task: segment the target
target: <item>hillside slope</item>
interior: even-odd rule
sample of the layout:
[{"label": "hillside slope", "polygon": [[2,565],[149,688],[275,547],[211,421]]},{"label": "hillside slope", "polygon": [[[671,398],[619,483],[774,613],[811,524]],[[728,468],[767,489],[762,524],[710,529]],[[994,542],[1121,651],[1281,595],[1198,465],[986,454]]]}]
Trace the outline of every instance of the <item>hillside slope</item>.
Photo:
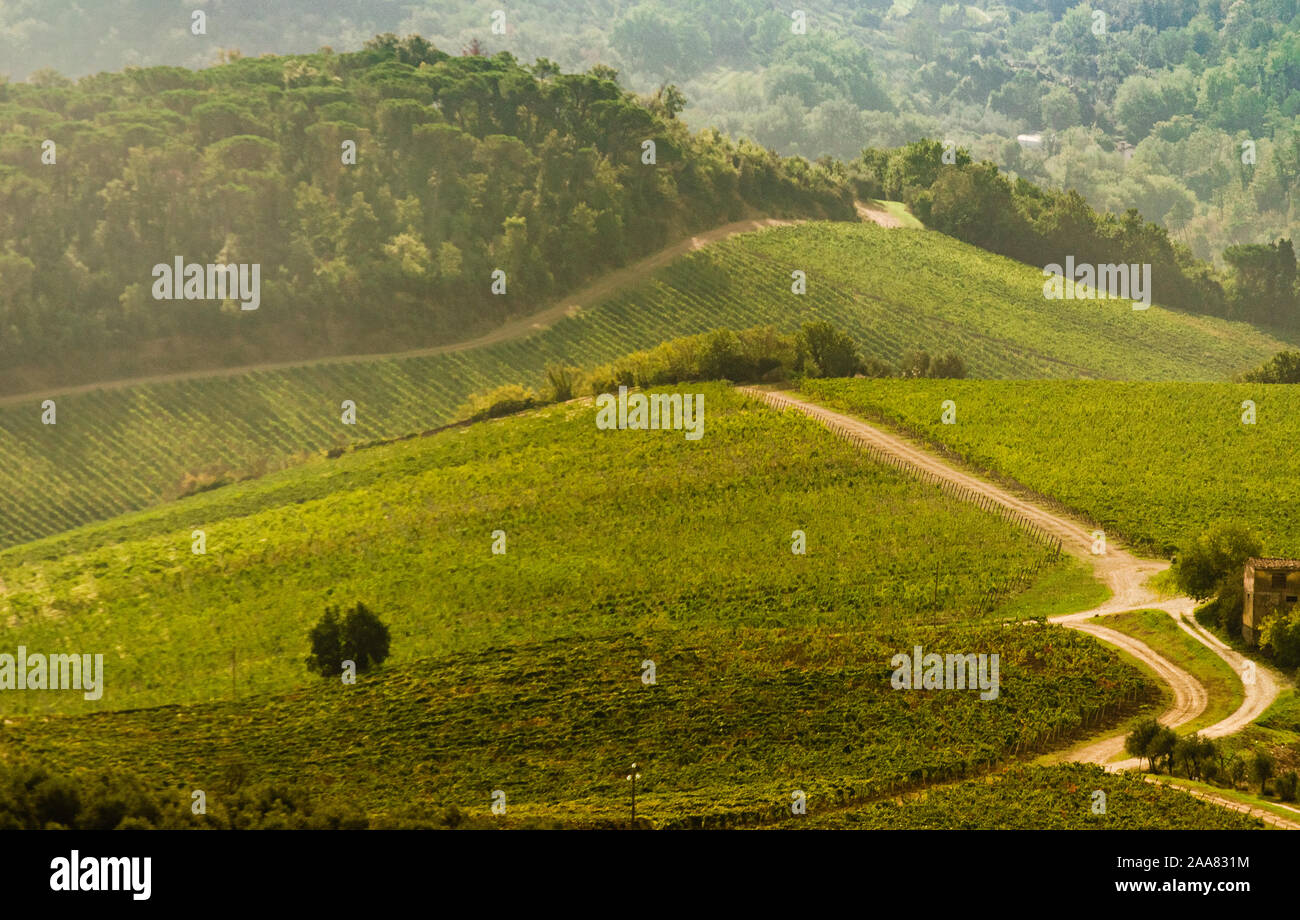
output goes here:
[{"label": "hillside slope", "polygon": [[[978,772],[1122,719],[1152,699],[1152,685],[1108,649],[1054,626],[1004,626],[1002,614],[974,615],[987,587],[1029,568],[1077,590],[1090,581],[1012,525],[867,457],[808,420],[776,413],[721,385],[701,385],[707,422],[698,442],[673,431],[597,431],[593,406],[574,404],[309,463],[267,478],[0,554],[0,631],[6,647],[105,649],[104,694],[92,702],[75,693],[5,694],[0,750],[67,767],[133,766],[156,784],[215,789],[235,773],[296,785],[376,814],[438,815],[449,806],[487,816],[489,789],[507,790],[510,823],[537,817],[578,825],[623,818],[625,765],[635,759],[645,776],[642,810],[660,824],[773,817],[800,788],[815,808]],[[325,606],[364,600],[392,629],[393,657],[353,686],[307,673],[307,631]],[[915,647],[1001,656],[997,694],[902,692],[891,685],[892,657]],[[194,526],[207,531],[207,554],[189,552]],[[806,554],[790,552],[795,529],[806,533]],[[493,530],[505,531],[505,554],[493,553]]]},{"label": "hillside slope", "polygon": [[[198,72],[169,67],[96,74],[69,86],[52,77],[0,88],[0,393],[161,373],[345,354],[386,353],[483,334],[683,236],[754,215],[853,219],[852,193],[845,175],[708,132],[692,134],[677,117],[679,103],[629,94],[606,72],[562,74],[547,66],[525,67],[510,57],[452,56],[415,37],[399,43],[371,42],[360,52],[240,58]],[[204,265],[233,265],[240,280],[236,294],[212,272],[203,284]],[[166,277],[178,262],[201,273],[196,277]]]},{"label": "hillside slope", "polygon": [[[647,280],[533,335],[418,357],[324,363],[57,396],[57,425],[42,425],[41,396],[0,407],[0,546],[37,538],[156,503],[177,493],[187,474],[248,474],[278,468],[304,452],[427,429],[446,422],[469,394],[512,381],[538,385],[548,362],[594,365],[671,338],[717,328],[771,324],[788,331],[811,319],[826,319],[852,332],[868,354],[894,360],[907,348],[954,349],[964,356],[974,375],[988,377],[1108,377],[1213,380],[1257,364],[1285,344],[1250,326],[1153,307],[1137,312],[1123,301],[1052,301],[1043,299],[1041,272],[936,233],[856,224],[815,222],[740,235],[679,259]],[[807,272],[808,294],[791,294],[791,272]],[[342,401],[356,402],[356,425],[342,424]]]},{"label": "hillside slope", "polygon": [[[955,452],[978,467],[998,473],[1085,516],[1108,532],[1166,555],[1219,519],[1245,521],[1263,539],[1266,555],[1285,556],[1300,552],[1300,524],[1293,510],[1300,492],[1295,475],[1295,446],[1300,436],[1300,395],[1294,386],[1278,384],[1186,383],[1095,381],[814,381],[805,386],[814,399],[834,408],[891,421]],[[941,424],[940,404],[950,398],[957,407],[956,424]],[[1247,400],[1254,404],[1254,423],[1244,423]]]},{"label": "hillside slope", "polygon": [[[804,420],[775,417],[720,384],[699,385],[706,399],[704,435],[694,442],[679,432],[601,432],[594,427],[595,407],[577,404],[313,461],[288,470],[0,553],[0,627],[13,642],[116,650],[112,689],[100,704],[43,695],[5,695],[6,710],[56,707],[84,711],[225,697],[230,688],[230,650],[237,649],[245,690],[280,691],[311,680],[301,663],[303,638],[325,604],[364,598],[393,623],[397,661],[527,639],[715,621],[750,626],[837,624],[847,609],[855,622],[907,622],[923,606],[931,623],[965,619],[995,579],[1042,561],[1046,548],[973,508],[943,509],[943,496],[869,463]],[[814,548],[805,556],[790,553],[791,533],[803,529]],[[193,529],[205,531],[206,554],[191,553]],[[496,529],[507,533],[506,554],[490,552]],[[924,581],[905,574],[903,559],[931,573]],[[762,573],[746,564],[755,557],[769,560]],[[884,507],[899,508],[899,519],[877,514]],[[800,592],[815,587],[815,604]]]}]

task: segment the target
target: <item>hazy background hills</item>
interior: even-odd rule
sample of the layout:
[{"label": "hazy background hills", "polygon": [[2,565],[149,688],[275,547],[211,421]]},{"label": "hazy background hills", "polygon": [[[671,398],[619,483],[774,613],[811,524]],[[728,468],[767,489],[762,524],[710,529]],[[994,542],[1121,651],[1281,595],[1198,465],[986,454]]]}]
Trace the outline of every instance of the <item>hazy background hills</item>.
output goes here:
[{"label": "hazy background hills", "polygon": [[[20,1],[0,7],[0,72],[19,80],[48,67],[70,76],[150,64],[209,65],[220,49],[238,48],[245,55],[355,49],[377,32],[418,33],[452,54],[476,39],[486,52],[508,51],[527,64],[542,56],[573,72],[602,63],[620,70],[622,85],[645,93],[668,81],[682,88],[689,103],[683,116],[692,127],[715,126],[791,155],[853,157],[865,146],[893,147],[927,135],[950,139],[1016,173],[1054,187],[1078,189],[1094,207],[1119,213],[1131,206],[1170,229],[1204,259],[1230,245],[1294,235],[1297,222],[1293,193],[1300,170],[1300,41],[1295,0],[1117,0],[1079,5],[1031,0],[947,4],[925,0],[834,0],[804,5],[808,34],[792,34],[790,10],[763,0],[542,0],[514,7],[497,0],[437,2],[282,2],[270,6],[246,0],[194,3],[209,15],[207,36],[189,34],[189,9],[149,0],[88,3]],[[1043,134],[1043,147],[1027,151],[1014,140],[1023,131]],[[1257,163],[1241,163],[1241,142],[1255,141]],[[492,34],[491,14],[504,9],[506,34]],[[1106,13],[1104,34],[1094,35],[1095,10]]]}]

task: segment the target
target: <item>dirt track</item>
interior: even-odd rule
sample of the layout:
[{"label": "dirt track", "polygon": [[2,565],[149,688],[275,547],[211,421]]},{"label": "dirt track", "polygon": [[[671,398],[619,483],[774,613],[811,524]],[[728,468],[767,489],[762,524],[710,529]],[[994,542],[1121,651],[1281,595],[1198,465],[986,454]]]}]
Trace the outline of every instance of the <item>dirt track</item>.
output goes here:
[{"label": "dirt track", "polygon": [[[1144,584],[1151,576],[1168,567],[1168,562],[1139,559],[1109,540],[1104,554],[1092,554],[1093,529],[1035,504],[960,469],[895,434],[789,394],[741,386],[740,390],[778,409],[794,409],[822,423],[849,429],[875,446],[914,467],[989,498],[1027,518],[1062,541],[1062,548],[1092,565],[1099,579],[1111,589],[1113,596],[1100,607],[1048,619],[1053,623],[1086,632],[1142,661],[1170,685],[1174,694],[1174,705],[1159,718],[1164,725],[1175,728],[1193,720],[1207,709],[1207,691],[1199,681],[1140,641],[1099,624],[1095,618],[1133,610],[1156,609],[1168,612],[1183,629],[1226,661],[1240,677],[1244,672],[1246,660],[1192,620],[1193,600],[1187,597],[1163,598]],[[1278,681],[1264,667],[1256,666],[1253,679],[1243,679],[1243,703],[1232,715],[1200,731],[1201,736],[1215,738],[1238,732],[1269,707],[1279,693]],[[1137,759],[1114,761],[1123,751],[1123,734],[1089,742],[1067,753],[1066,760],[1101,764],[1108,770],[1139,768]],[[1254,808],[1250,811],[1279,826],[1300,829],[1299,825]],[[1206,793],[1199,796],[1241,810],[1240,804]]]},{"label": "dirt track", "polygon": [[622,286],[635,284],[680,256],[733,236],[770,227],[796,224],[804,221],[770,218],[754,218],[734,222],[696,234],[658,251],[624,268],[604,274],[596,281],[538,312],[510,320],[480,337],[442,345],[393,353],[333,356],[135,377],[68,387],[59,387],[0,397],[0,406],[14,405],[41,399],[98,390],[111,390],[146,384],[233,376],[253,371],[277,370],[297,367],[429,356],[481,347],[524,337],[547,328],[561,319],[594,305]]},{"label": "dirt track", "polygon": [[872,208],[859,200],[855,204],[855,209],[859,217],[864,220],[869,220],[885,228],[899,228],[904,225],[898,217],[883,210]]}]

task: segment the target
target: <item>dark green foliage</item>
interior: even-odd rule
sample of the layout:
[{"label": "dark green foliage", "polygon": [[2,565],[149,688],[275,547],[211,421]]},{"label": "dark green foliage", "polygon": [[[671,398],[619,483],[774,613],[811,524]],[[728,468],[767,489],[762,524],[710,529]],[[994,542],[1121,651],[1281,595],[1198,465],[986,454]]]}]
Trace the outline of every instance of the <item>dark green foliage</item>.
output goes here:
[{"label": "dark green foliage", "polygon": [[161,789],[133,773],[114,767],[60,773],[41,763],[20,760],[13,763],[0,763],[0,830],[41,829],[105,830],[159,828],[276,829],[361,829],[369,826],[368,818],[350,807],[320,807],[303,789],[281,783],[247,783],[246,779],[206,791],[203,814],[194,814],[194,789],[177,786]]},{"label": "dark green foliage", "polygon": [[[1208,529],[1184,545],[1173,563],[1172,572],[1179,589],[1196,599],[1206,600],[1234,586],[1241,588],[1245,560],[1262,555],[1262,544],[1258,537],[1243,523],[1225,520],[1217,522]],[[1236,612],[1240,616],[1240,604]]]},{"label": "dark green foliage", "polygon": [[1170,761],[1177,742],[1177,736],[1172,730],[1161,725],[1153,718],[1139,724],[1125,739],[1125,749],[1130,755],[1147,760],[1151,769],[1159,769],[1161,760]]},{"label": "dark green foliage", "polygon": [[[883,185],[888,196],[901,197],[927,226],[1032,265],[1062,264],[1067,254],[1080,263],[1149,263],[1157,302],[1221,316],[1242,316],[1286,323],[1297,317],[1284,292],[1292,290],[1295,271],[1292,256],[1289,280],[1272,282],[1267,307],[1241,306],[1242,298],[1256,304],[1254,289],[1263,281],[1234,281],[1232,295],[1224,292],[1224,281],[1209,264],[1197,261],[1185,247],[1173,241],[1166,229],[1144,220],[1132,207],[1121,216],[1096,211],[1076,192],[1053,192],[1020,179],[1011,181],[990,162],[973,163],[965,149],[956,148],[950,164],[943,163],[943,144],[926,138],[891,152],[867,149],[851,166],[855,173],[866,173],[868,181]],[[1280,250],[1275,246],[1270,252],[1290,253],[1289,241]]]},{"label": "dark green foliage", "polygon": [[531,408],[541,402],[536,393],[521,386],[509,384],[496,388],[485,394],[473,394],[457,413],[458,420],[479,421],[490,418],[498,418]]},{"label": "dark green foliage", "polygon": [[[673,85],[644,102],[601,74],[558,74],[524,68],[509,55],[450,57],[420,39],[380,36],[362,52],[239,59],[193,73],[175,68],[99,74],[68,88],[32,83],[9,86],[0,107],[0,391],[150,372],[336,353],[393,351],[460,338],[533,310],[580,283],[698,228],[713,226],[749,213],[852,218],[852,188],[844,175],[709,132],[693,134],[676,117],[685,100]],[[179,256],[191,263],[255,263],[261,266],[261,307],[247,312],[215,301],[154,301],[152,267]],[[58,141],[58,168],[41,165],[38,131]],[[642,162],[642,141],[657,143],[656,163]],[[506,294],[492,292],[492,272],[506,272]],[[356,142],[356,164],[344,163],[343,143]]]},{"label": "dark green foliage", "polygon": [[1168,758],[1171,773],[1180,774],[1194,780],[1206,779],[1215,767],[1218,756],[1218,750],[1213,740],[1195,734],[1188,736],[1178,737],[1173,746]]},{"label": "dark green foliage", "polygon": [[308,668],[324,677],[337,677],[343,672],[343,661],[353,661],[359,674],[381,663],[388,657],[390,646],[389,629],[363,604],[359,602],[340,618],[337,607],[328,607],[321,619],[309,633],[312,651],[307,660]]},{"label": "dark green foliage", "polygon": [[[1224,250],[1223,257],[1231,270],[1231,303],[1233,315],[1263,322],[1286,323],[1296,320],[1299,303],[1297,296],[1296,283],[1297,271],[1295,254],[1291,240],[1283,239],[1269,244],[1251,244],[1230,246]],[[1277,369],[1294,372],[1294,365]],[[1293,382],[1288,379],[1275,382]]]},{"label": "dark green foliage", "polygon": [[803,368],[810,377],[844,377],[854,375],[862,362],[856,343],[843,331],[824,321],[815,321],[804,324],[798,336],[798,344],[801,351],[808,356],[808,364]]},{"label": "dark green foliage", "polygon": [[1275,355],[1257,369],[1244,375],[1242,379],[1246,382],[1273,383],[1300,383],[1300,352],[1288,350]]},{"label": "dark green foliage", "polygon": [[[1290,668],[1300,666],[1300,608],[1293,608],[1289,611],[1273,613],[1265,619],[1260,630],[1259,644],[1272,658],[1275,662],[1283,667]],[[1230,622],[1241,623],[1241,605],[1239,596],[1238,600],[1236,620],[1223,622],[1225,626]]]},{"label": "dark green foliage", "polygon": [[[955,352],[949,351],[933,356],[922,350],[912,350],[904,353],[899,363],[898,376],[906,378],[932,378],[957,379],[966,377],[966,368],[964,360]],[[867,376],[889,376],[879,374]]]},{"label": "dark green foliage", "polygon": [[1256,750],[1249,763],[1249,772],[1252,780],[1258,784],[1260,796],[1266,793],[1268,780],[1273,777],[1276,764],[1271,754],[1264,750]]}]

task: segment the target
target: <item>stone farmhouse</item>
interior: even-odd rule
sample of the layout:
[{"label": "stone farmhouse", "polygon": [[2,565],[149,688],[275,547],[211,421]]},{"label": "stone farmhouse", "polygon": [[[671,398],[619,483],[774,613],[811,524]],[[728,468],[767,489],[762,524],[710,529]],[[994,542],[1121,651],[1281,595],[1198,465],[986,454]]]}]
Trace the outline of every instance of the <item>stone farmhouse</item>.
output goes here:
[{"label": "stone farmhouse", "polygon": [[1270,558],[1249,558],[1245,564],[1244,579],[1243,636],[1249,645],[1254,646],[1258,644],[1261,628],[1264,621],[1273,614],[1290,610],[1300,596],[1300,559]]}]

